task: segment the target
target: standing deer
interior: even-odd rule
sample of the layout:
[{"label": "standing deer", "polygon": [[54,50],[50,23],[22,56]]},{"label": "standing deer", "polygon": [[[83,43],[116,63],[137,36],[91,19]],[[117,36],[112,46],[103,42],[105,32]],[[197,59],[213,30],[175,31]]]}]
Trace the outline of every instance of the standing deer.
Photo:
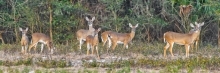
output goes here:
[{"label": "standing deer", "polygon": [[164,48],[164,57],[166,57],[166,51],[168,47],[170,52],[173,58],[173,56],[174,56],[172,52],[173,44],[175,43],[181,45],[185,45],[186,53],[186,57],[190,56],[189,55],[189,53],[190,45],[193,44],[196,39],[199,35],[201,28],[202,25],[203,27],[204,23],[205,22],[201,23],[197,23],[196,21],[195,25],[197,26],[195,26],[191,23],[190,22],[190,26],[193,27],[192,31],[189,33],[184,34],[182,33],[171,32],[171,31],[164,33],[164,42],[167,42],[166,46]]},{"label": "standing deer", "polygon": [[29,47],[29,53],[32,47],[34,47],[34,49],[35,53],[36,51],[37,44],[40,42],[41,44],[42,42],[41,47],[41,52],[39,53],[42,53],[44,45],[46,44],[48,48],[48,49],[51,53],[52,55],[53,53],[53,51],[55,48],[53,45],[52,41],[50,37],[42,33],[33,33],[32,36],[32,43]]},{"label": "standing deer", "polygon": [[[138,24],[137,24],[134,26],[132,26],[129,22],[129,25],[132,29],[130,33],[124,33],[110,32],[112,33],[108,34],[109,40],[110,38],[109,43],[109,47],[107,48],[110,48],[112,44],[112,49],[114,50],[118,43],[119,44],[124,44],[124,49],[126,47],[127,50],[128,48],[128,43],[131,42],[135,35],[135,31],[138,26]],[[108,53],[108,50],[107,51]]]},{"label": "standing deer", "polygon": [[102,29],[100,28],[96,30],[95,31],[95,35],[94,36],[90,35],[89,34],[86,38],[87,48],[87,55],[89,55],[89,51],[91,47],[92,53],[93,55],[94,53],[94,48],[96,48],[97,55],[99,59],[100,59],[98,51],[98,45],[99,41],[98,36],[98,32]]},{"label": "standing deer", "polygon": [[22,48],[21,52],[25,54],[26,54],[28,46],[29,40],[26,34],[28,30],[28,29],[27,27],[24,31],[23,29],[19,27],[19,29],[22,33],[21,44]]},{"label": "standing deer", "polygon": [[87,16],[86,18],[87,22],[88,20],[89,30],[81,29],[76,32],[77,38],[78,42],[79,40],[79,46],[81,51],[81,47],[84,41],[86,41],[86,37],[89,35],[95,36],[94,35],[95,28],[94,30],[93,26],[93,22],[95,19],[95,17],[94,17],[90,20]]},{"label": "standing deer", "polygon": [[0,39],[4,45],[4,41],[2,35],[4,32],[5,31],[0,31]]},{"label": "standing deer", "polygon": [[[199,42],[200,36],[199,35],[200,35],[200,30],[199,30],[197,38],[195,39],[195,42],[191,44],[192,50],[194,48],[194,45],[195,45],[195,47],[197,51],[197,48],[198,48],[198,42]],[[194,32],[194,29],[191,29],[189,32],[189,33],[193,33]],[[198,24],[196,21],[195,24]],[[195,43],[195,44],[194,44]]]}]

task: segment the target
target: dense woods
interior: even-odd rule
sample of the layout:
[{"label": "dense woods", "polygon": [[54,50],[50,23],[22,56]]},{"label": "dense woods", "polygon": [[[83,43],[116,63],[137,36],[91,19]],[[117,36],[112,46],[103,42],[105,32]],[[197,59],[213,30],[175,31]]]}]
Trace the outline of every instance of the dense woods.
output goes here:
[{"label": "dense woods", "polygon": [[[134,41],[145,42],[149,42],[158,41],[163,42],[162,38],[164,32],[171,31],[183,33],[187,33],[192,28],[189,28],[189,23],[200,22],[205,22],[205,25],[202,27],[200,37],[201,41],[205,43],[212,43],[215,45],[217,44],[219,24],[220,20],[220,0],[0,0],[0,30],[4,30],[3,37],[5,43],[19,43],[21,36],[21,32],[19,31],[19,27],[25,28],[28,27],[29,29],[27,36],[31,37],[30,35],[35,32],[41,32],[51,36],[56,44],[61,44],[76,43],[76,31],[80,29],[88,29],[87,21],[86,21],[85,17],[89,17],[90,19],[95,16],[95,20],[93,25],[96,29],[100,27],[102,28],[101,33],[107,30],[110,30],[118,32],[130,32],[131,28],[129,27],[128,22],[134,25],[138,23],[139,27],[137,28],[135,38],[134,36]],[[191,5],[191,8],[189,12],[188,16],[181,13],[181,5]]]}]

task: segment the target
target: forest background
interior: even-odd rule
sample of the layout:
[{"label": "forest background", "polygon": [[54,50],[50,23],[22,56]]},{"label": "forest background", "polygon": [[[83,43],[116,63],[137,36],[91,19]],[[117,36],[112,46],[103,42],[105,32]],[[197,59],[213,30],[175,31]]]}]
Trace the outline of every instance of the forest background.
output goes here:
[{"label": "forest background", "polygon": [[[32,33],[37,32],[41,32],[50,35],[53,39],[54,44],[61,44],[70,45],[76,42],[76,31],[80,29],[88,29],[87,21],[85,20],[85,16],[90,18],[94,17],[96,18],[93,25],[96,29],[100,27],[102,28],[101,32],[105,31],[110,30],[118,32],[130,32],[131,28],[129,27],[128,23],[134,24],[139,24],[139,26],[136,30],[136,34],[133,41],[137,42],[141,42],[148,43],[156,41],[163,42],[163,33],[168,31],[172,31],[182,33],[187,33],[191,28],[184,27],[189,25],[189,23],[200,22],[205,22],[205,25],[202,27],[200,37],[201,40],[200,43],[203,44],[209,43],[213,45],[217,45],[219,25],[220,19],[220,0],[0,0],[0,30],[4,30],[8,32],[3,33],[3,38],[6,44],[9,43],[11,44],[20,42],[21,34],[18,27],[26,28],[27,27],[29,28],[28,35],[30,38]],[[182,5],[192,5],[192,8],[186,23],[179,14],[181,4]]]}]

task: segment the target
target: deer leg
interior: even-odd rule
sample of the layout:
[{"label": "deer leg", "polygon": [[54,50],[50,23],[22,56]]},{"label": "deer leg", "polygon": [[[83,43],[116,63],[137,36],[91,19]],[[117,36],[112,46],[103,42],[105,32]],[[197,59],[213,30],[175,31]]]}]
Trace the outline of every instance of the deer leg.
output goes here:
[{"label": "deer leg", "polygon": [[42,53],[44,46],[43,42],[41,45],[41,52],[39,53]]},{"label": "deer leg", "polygon": [[2,43],[5,44],[3,39],[1,39]]},{"label": "deer leg", "polygon": [[197,51],[198,45],[198,41],[195,42],[196,47],[196,51]]},{"label": "deer leg", "polygon": [[169,50],[172,56],[173,58],[174,56],[172,52],[173,44],[175,43],[170,43],[170,45]]},{"label": "deer leg", "polygon": [[49,54],[53,54],[53,48],[50,47],[50,44],[46,44],[49,52],[51,53]]},{"label": "deer leg", "polygon": [[110,38],[108,36],[108,41],[107,39],[109,46],[108,44],[108,48],[110,48],[112,44],[112,42]]},{"label": "deer leg", "polygon": [[169,44],[168,42],[164,48],[164,57],[166,57],[166,53],[167,47],[168,49],[170,45]]},{"label": "deer leg", "polygon": [[37,53],[36,48],[38,43],[37,42],[34,46],[34,52]]},{"label": "deer leg", "polygon": [[113,43],[112,50],[115,50],[116,45],[117,47],[117,42],[114,41]]},{"label": "deer leg", "polygon": [[79,45],[81,51],[82,40],[81,38],[79,41],[80,42]]},{"label": "deer leg", "polygon": [[124,42],[124,48],[128,49],[128,45],[127,42]]},{"label": "deer leg", "polygon": [[108,51],[110,48],[112,44],[112,42],[108,36],[108,40],[106,41],[108,41],[108,45],[107,52],[108,54]]},{"label": "deer leg", "polygon": [[38,42],[32,42],[32,43],[29,47],[29,53],[31,49],[33,46],[35,46],[35,49]]},{"label": "deer leg", "polygon": [[94,47],[96,46],[92,46],[92,55],[94,55]]},{"label": "deer leg", "polygon": [[101,37],[103,44],[104,47],[107,40],[102,38]]},{"label": "deer leg", "polygon": [[24,53],[26,54],[28,46],[29,45],[25,45],[25,48]]},{"label": "deer leg", "polygon": [[186,57],[190,56],[189,55],[189,50],[190,46],[187,44],[185,45],[186,53]]},{"label": "deer leg", "polygon": [[24,46],[22,46],[22,48],[21,52],[24,53]]},{"label": "deer leg", "polygon": [[91,44],[87,44],[87,55],[89,55],[90,45]]},{"label": "deer leg", "polygon": [[97,45],[98,46],[97,44],[96,46],[96,50],[98,59],[100,59],[98,49]]}]

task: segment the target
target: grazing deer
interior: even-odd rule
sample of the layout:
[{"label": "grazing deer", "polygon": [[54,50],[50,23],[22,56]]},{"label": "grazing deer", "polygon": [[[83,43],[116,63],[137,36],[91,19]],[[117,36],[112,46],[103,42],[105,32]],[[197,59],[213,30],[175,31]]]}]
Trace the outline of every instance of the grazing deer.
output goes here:
[{"label": "grazing deer", "polygon": [[36,51],[37,44],[40,42],[41,44],[42,42],[41,47],[41,52],[39,53],[42,53],[44,45],[45,44],[46,44],[48,48],[51,53],[52,54],[53,54],[53,50],[56,48],[54,47],[50,37],[42,33],[33,33],[32,36],[32,43],[29,47],[29,53],[32,47],[34,47],[34,49],[35,53]]},{"label": "grazing deer", "polygon": [[197,38],[198,37],[200,32],[199,31],[201,30],[201,26],[205,25],[204,24],[204,22],[202,23],[195,23],[196,26],[195,26],[191,23],[190,22],[190,26],[193,27],[192,31],[189,33],[184,34],[182,33],[171,32],[171,31],[164,33],[164,42],[167,42],[166,46],[164,48],[164,57],[166,57],[166,51],[168,47],[170,52],[173,58],[173,56],[174,56],[172,52],[173,44],[175,43],[181,45],[185,45],[186,53],[186,57],[190,56],[189,55],[189,53],[190,45],[194,43],[194,42]]},{"label": "grazing deer", "polygon": [[96,30],[95,31],[95,35],[94,36],[90,35],[89,34],[86,38],[87,48],[87,55],[89,55],[89,51],[91,47],[92,53],[93,55],[94,53],[94,48],[96,48],[96,50],[98,58],[99,58],[98,47],[99,40],[98,37],[98,32],[102,29],[100,28]]},{"label": "grazing deer", "polygon": [[21,44],[22,48],[21,52],[25,54],[26,54],[28,46],[29,40],[26,34],[28,30],[28,29],[27,27],[24,31],[23,29],[19,27],[19,29],[22,33]]},{"label": "grazing deer", "polygon": [[[112,43],[112,49],[114,50],[118,43],[119,44],[124,44],[124,49],[126,47],[127,50],[128,48],[128,44],[131,40],[132,42],[132,38],[133,39],[135,35],[135,31],[138,26],[138,24],[137,24],[134,26],[132,26],[129,22],[129,25],[132,29],[130,33],[124,33],[110,32],[112,33],[108,34],[109,38],[111,41],[109,41],[109,47],[110,49]],[[108,50],[107,51],[108,53]]]},{"label": "grazing deer", "polygon": [[94,33],[95,29],[93,27],[93,22],[95,19],[95,17],[94,17],[90,20],[87,16],[86,18],[87,22],[88,20],[89,30],[81,29],[76,32],[77,38],[78,42],[79,40],[79,46],[81,51],[81,47],[84,41],[86,41],[86,37],[89,35],[93,35],[94,37]]},{"label": "grazing deer", "polygon": [[5,31],[0,31],[0,38],[3,44],[4,44],[4,41],[2,35],[4,32]]}]

